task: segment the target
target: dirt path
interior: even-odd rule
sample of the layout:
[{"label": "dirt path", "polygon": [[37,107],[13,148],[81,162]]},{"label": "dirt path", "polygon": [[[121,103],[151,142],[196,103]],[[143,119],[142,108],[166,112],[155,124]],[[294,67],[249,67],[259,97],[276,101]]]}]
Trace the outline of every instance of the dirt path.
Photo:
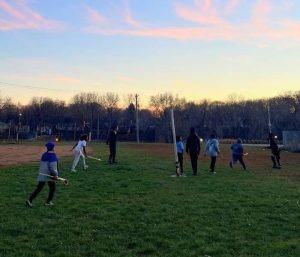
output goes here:
[{"label": "dirt path", "polygon": [[[39,161],[41,157],[42,153],[44,153],[46,149],[43,145],[39,146],[23,145],[0,145],[0,167],[7,166],[22,164],[39,162]],[[73,156],[73,152],[71,151],[72,145],[56,145],[55,150],[56,153],[59,158],[64,157]],[[86,152],[91,153],[92,149],[88,148]]]}]

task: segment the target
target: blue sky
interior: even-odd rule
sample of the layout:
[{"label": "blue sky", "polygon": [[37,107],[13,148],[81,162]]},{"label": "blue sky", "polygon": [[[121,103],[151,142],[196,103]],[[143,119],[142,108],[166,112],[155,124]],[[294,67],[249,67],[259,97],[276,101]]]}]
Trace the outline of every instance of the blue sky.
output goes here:
[{"label": "blue sky", "polygon": [[141,0],[72,0],[67,1],[51,0],[0,0],[0,91],[2,96],[11,96],[15,102],[26,103],[34,96],[55,98],[68,101],[74,94],[81,92],[96,92],[100,94],[110,92],[121,94],[138,93],[143,101],[147,103],[149,96],[159,93],[170,92],[194,101],[206,98],[213,100],[224,100],[231,94],[241,95],[247,98],[271,97],[284,92],[300,90],[300,78],[298,74],[300,63],[300,0],[157,0],[153,1]]}]

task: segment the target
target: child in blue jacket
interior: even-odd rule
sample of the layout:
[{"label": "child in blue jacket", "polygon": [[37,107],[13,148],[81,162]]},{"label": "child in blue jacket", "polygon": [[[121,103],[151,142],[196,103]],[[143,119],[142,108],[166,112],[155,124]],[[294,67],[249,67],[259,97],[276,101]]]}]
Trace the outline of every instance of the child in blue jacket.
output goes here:
[{"label": "child in blue jacket", "polygon": [[[45,145],[47,149],[47,151],[43,154],[41,158],[39,170],[39,174],[37,179],[38,183],[37,187],[26,202],[27,207],[32,207],[32,202],[42,190],[46,183],[48,184],[49,190],[48,198],[47,199],[45,205],[53,205],[52,200],[54,196],[55,190],[55,180],[57,179],[58,175],[58,160],[56,155],[54,152],[54,148],[55,144],[52,142],[50,142]],[[46,174],[44,175],[41,174]]]},{"label": "child in blue jacket", "polygon": [[203,155],[209,154],[209,155],[211,158],[210,168],[210,172],[211,172],[215,174],[215,166],[218,154],[220,154],[219,143],[214,134],[212,134],[206,144],[205,149],[205,154]]},{"label": "child in blue jacket", "polygon": [[176,144],[178,160],[180,165],[180,171],[181,175],[184,175],[183,168],[183,158],[184,146],[182,141],[182,137],[180,136],[176,136]]},{"label": "child in blue jacket", "polygon": [[232,159],[229,164],[232,169],[233,167],[233,165],[238,161],[240,162],[244,170],[247,170],[247,168],[245,164],[243,159],[244,153],[244,149],[242,144],[242,140],[241,139],[237,139],[236,143],[232,144],[231,148],[232,152]]}]

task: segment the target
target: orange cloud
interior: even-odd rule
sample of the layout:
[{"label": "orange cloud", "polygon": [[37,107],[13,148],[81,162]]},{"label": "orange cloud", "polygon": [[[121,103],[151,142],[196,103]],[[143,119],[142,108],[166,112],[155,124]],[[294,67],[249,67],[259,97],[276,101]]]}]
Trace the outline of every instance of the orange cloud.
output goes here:
[{"label": "orange cloud", "polygon": [[41,15],[28,7],[26,1],[12,1],[9,3],[5,0],[0,0],[0,9],[8,16],[4,17],[0,17],[0,31],[5,31],[25,29],[42,30],[62,30],[64,27],[62,23],[60,22],[49,20],[45,18]]}]

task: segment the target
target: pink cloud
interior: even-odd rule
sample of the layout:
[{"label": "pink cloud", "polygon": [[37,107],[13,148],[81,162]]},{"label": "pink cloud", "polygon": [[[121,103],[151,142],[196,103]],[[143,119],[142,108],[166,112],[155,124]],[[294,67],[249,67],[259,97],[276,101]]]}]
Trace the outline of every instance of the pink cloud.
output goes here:
[{"label": "pink cloud", "polygon": [[200,23],[211,24],[219,24],[224,22],[218,15],[217,10],[214,5],[213,6],[212,0],[194,0],[194,6],[190,7],[184,6],[178,3],[175,7],[176,12],[179,17],[189,21]]},{"label": "pink cloud", "polygon": [[129,1],[130,0],[124,0],[125,9],[124,12],[124,18],[127,24],[131,25],[135,27],[141,27],[143,26],[142,23],[141,23],[134,19],[132,15],[130,6]]},{"label": "pink cloud", "polygon": [[225,13],[228,14],[233,13],[241,3],[244,0],[229,0],[225,9]]},{"label": "pink cloud", "polygon": [[99,24],[103,24],[106,23],[106,19],[102,14],[101,16],[100,12],[87,6],[85,6],[85,8],[87,15],[88,18],[91,23]]},{"label": "pink cloud", "polygon": [[228,0],[226,9],[218,9],[212,0],[194,0],[193,5],[189,6],[178,4],[174,6],[177,17],[194,23],[193,26],[175,26],[157,27],[143,24],[138,21],[133,19],[131,13],[128,0],[125,3],[125,7],[123,13],[128,26],[124,27],[124,24],[117,24],[112,22],[107,26],[99,26],[96,24],[91,24],[85,31],[92,33],[109,36],[122,35],[136,37],[149,37],[166,38],[180,40],[218,40],[240,42],[250,44],[254,44],[259,47],[267,46],[276,42],[286,41],[290,39],[296,42],[300,42],[300,33],[299,22],[294,21],[287,19],[276,20],[271,19],[273,12],[280,9],[283,3],[272,2],[269,0],[258,0],[254,1],[250,19],[242,23],[237,24],[225,19],[228,12],[235,12],[243,0]]},{"label": "pink cloud", "polygon": [[253,16],[258,17],[264,17],[271,12],[272,8],[272,4],[270,0],[257,0],[257,1],[254,6],[253,11]]},{"label": "pink cloud", "polygon": [[64,27],[62,23],[55,21],[49,20],[44,17],[27,6],[29,4],[25,1],[12,1],[9,3],[5,0],[0,0],[0,10],[1,10],[8,15],[5,17],[0,17],[0,31],[5,31],[22,29],[45,30],[62,30]]}]

